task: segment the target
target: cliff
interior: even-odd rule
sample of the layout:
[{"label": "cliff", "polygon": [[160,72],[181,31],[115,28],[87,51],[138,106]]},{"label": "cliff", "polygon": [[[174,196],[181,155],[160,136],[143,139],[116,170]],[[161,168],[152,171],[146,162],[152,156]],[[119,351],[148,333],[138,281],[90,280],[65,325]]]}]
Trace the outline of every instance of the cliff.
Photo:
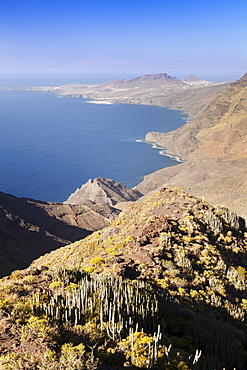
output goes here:
[{"label": "cliff", "polygon": [[[1,256],[2,275],[9,273],[14,269],[27,266],[34,258],[53,249],[85,236],[91,232],[105,226],[117,212],[108,206],[122,207],[119,203],[136,200],[143,194],[164,184],[174,186],[179,185],[188,191],[210,200],[212,203],[226,205],[238,211],[241,216],[246,217],[245,203],[246,195],[246,147],[245,138],[246,116],[246,74],[238,81],[227,88],[204,109],[200,115],[176,131],[167,134],[157,133],[148,133],[146,139],[167,147],[168,152],[182,157],[186,162],[176,166],[161,170],[149,176],[139,185],[137,190],[129,189],[114,181],[100,178],[90,181],[79,189],[62,205],[17,198],[1,194],[1,232],[1,244],[3,252]],[[155,88],[151,91],[152,97],[149,103],[167,105],[169,99],[171,108],[180,102],[179,94],[183,94],[183,102],[180,108],[186,105],[186,101],[193,105],[190,94],[195,95],[200,102],[194,110],[205,104],[205,99],[198,99],[200,93],[211,92],[206,99],[212,98],[211,93],[215,94],[218,88],[222,90],[225,86],[221,84],[211,84],[190,75],[182,82],[166,74],[148,75],[130,80],[122,80],[91,87],[71,84],[67,86],[53,89],[59,94],[70,94],[87,89],[106,95],[109,87],[111,93],[117,88],[116,94],[126,94],[127,84],[140,84],[139,88],[128,90],[134,94],[140,89],[138,93],[142,94],[141,85],[145,83]],[[184,84],[199,83],[200,87],[184,89]],[[156,86],[170,83],[173,87],[167,90],[163,87],[160,91]],[[143,102],[147,101],[144,93]],[[232,192],[233,187],[236,191]]]},{"label": "cliff", "polygon": [[[186,162],[148,175],[138,188],[145,193],[165,183],[191,189],[194,194],[201,194],[201,198],[190,195],[176,186],[171,189],[166,186],[127,204],[124,210],[109,224],[110,219],[116,216],[116,210],[108,206],[96,204],[89,198],[108,204],[108,197],[112,197],[112,205],[123,199],[128,201],[139,195],[110,180],[100,178],[91,180],[71,196],[64,205],[17,198],[0,193],[1,236],[8,241],[7,248],[15,258],[21,254],[18,245],[11,249],[18,238],[23,247],[36,252],[40,242],[46,244],[49,236],[60,243],[71,235],[81,239],[36,259],[26,270],[15,271],[0,281],[0,369],[17,369],[103,369],[146,368],[191,370],[247,368],[247,329],[246,325],[247,301],[247,231],[244,219],[224,206],[229,203],[230,207],[238,209],[245,215],[246,183],[247,74],[230,86],[209,104],[201,114],[178,130],[168,134],[148,133],[147,139],[167,148],[170,153],[180,156]],[[107,226],[83,238],[94,228],[94,222]],[[189,77],[187,82],[192,83],[196,79]],[[213,199],[213,206],[204,199]]]},{"label": "cliff", "polygon": [[144,193],[163,185],[174,186],[180,186],[184,189],[198,196],[203,197],[213,203],[227,206],[233,209],[246,218],[247,212],[244,205],[247,194],[247,175],[246,171],[247,163],[246,141],[247,137],[247,83],[245,75],[222,92],[195,118],[177,130],[166,134],[150,132],[145,139],[166,148],[167,153],[179,156],[186,162],[174,167],[163,169],[145,177],[144,181],[138,185],[137,189]]}]

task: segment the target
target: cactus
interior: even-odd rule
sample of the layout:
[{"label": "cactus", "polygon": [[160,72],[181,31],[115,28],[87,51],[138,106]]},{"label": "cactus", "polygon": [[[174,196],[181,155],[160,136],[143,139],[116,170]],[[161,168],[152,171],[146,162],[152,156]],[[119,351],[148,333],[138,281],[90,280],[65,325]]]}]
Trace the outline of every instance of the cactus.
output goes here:
[{"label": "cactus", "polygon": [[[149,283],[142,281],[135,281],[123,280],[120,278],[104,278],[100,277],[90,278],[88,276],[83,278],[78,282],[78,289],[71,291],[66,291],[63,295],[56,292],[46,291],[50,301],[42,303],[40,297],[42,293],[36,293],[33,298],[33,310],[36,315],[47,315],[51,321],[61,324],[68,322],[73,325],[83,324],[89,315],[97,317],[102,332],[106,326],[108,334],[113,340],[117,337],[119,337],[122,330],[127,333],[130,328],[134,328],[136,325],[147,333],[154,334],[157,328],[160,319],[164,320],[167,312],[173,300],[165,291],[154,289]],[[159,331],[161,330],[159,325]]]}]

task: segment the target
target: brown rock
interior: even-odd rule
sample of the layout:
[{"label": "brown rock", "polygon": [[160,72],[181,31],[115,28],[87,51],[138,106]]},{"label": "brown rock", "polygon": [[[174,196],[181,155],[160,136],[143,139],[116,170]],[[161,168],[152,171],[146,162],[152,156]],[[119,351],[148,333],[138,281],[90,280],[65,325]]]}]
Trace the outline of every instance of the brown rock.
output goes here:
[{"label": "brown rock", "polygon": [[214,99],[202,113],[179,129],[168,134],[151,132],[146,136],[146,140],[154,142],[166,148],[168,153],[181,157],[186,162],[176,166],[163,169],[145,177],[144,181],[137,186],[138,190],[144,193],[162,186],[178,186],[195,195],[204,198],[214,204],[226,206],[237,212],[243,217],[247,218],[246,204],[247,192],[247,90],[246,73],[241,79],[232,84]]},{"label": "brown rock", "polygon": [[111,207],[95,204],[89,200],[79,205],[73,205],[36,201],[31,199],[19,198],[6,194],[0,192],[0,246],[1,250],[0,257],[0,277],[9,274],[15,269],[25,268],[36,258],[62,246],[85,237],[94,231],[109,225],[111,219],[115,218],[119,212]]}]

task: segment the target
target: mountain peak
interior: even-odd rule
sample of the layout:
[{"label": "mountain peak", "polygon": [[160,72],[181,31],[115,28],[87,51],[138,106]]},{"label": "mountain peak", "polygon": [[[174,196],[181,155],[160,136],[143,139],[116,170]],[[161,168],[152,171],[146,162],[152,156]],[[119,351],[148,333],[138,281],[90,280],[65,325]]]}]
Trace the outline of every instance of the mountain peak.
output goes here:
[{"label": "mountain peak", "polygon": [[148,89],[149,85],[151,85],[150,87],[156,85],[154,86],[173,85],[181,85],[184,83],[175,77],[173,77],[166,73],[160,73],[156,74],[146,74],[143,76],[138,77],[131,79],[126,79],[107,82],[100,85],[106,87],[122,88],[147,87]]},{"label": "mountain peak", "polygon": [[188,75],[180,81],[190,84],[207,84],[211,82],[204,80],[192,75]]},{"label": "mountain peak", "polygon": [[95,203],[105,205],[112,206],[120,202],[135,201],[143,195],[138,191],[130,188],[120,183],[113,180],[108,179],[101,177],[93,179],[89,179],[87,183],[82,185],[80,189],[78,189],[73,193],[69,197],[64,203],[71,204],[79,204],[86,199],[88,199]]},{"label": "mountain peak", "polygon": [[197,81],[203,81],[201,79],[195,76],[191,75],[187,75],[186,77],[181,80],[184,81],[188,81],[186,82]]},{"label": "mountain peak", "polygon": [[175,79],[177,78],[173,77],[166,73],[159,73],[155,74],[146,74],[143,76],[138,78],[141,79],[157,80],[159,79]]}]

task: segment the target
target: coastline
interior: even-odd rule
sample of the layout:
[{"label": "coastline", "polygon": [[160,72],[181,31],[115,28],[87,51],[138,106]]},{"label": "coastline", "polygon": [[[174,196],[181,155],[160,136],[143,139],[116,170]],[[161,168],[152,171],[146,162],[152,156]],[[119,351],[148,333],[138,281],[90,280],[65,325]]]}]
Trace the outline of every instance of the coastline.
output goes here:
[{"label": "coastline", "polygon": [[[178,110],[188,115],[192,119],[184,118],[184,122],[178,129],[165,133],[161,131],[157,132],[147,131],[145,139],[139,141],[150,145],[155,149],[159,150],[159,154],[168,157],[177,163],[171,167],[164,167],[160,170],[152,171],[147,170],[148,175],[136,185],[138,189],[142,188],[144,194],[160,186],[181,186],[184,190],[200,197],[205,196],[213,204],[218,203],[232,208],[244,215],[244,211],[239,212],[239,200],[231,199],[222,190],[228,191],[227,186],[232,186],[231,177],[227,178],[229,185],[226,184],[225,174],[229,173],[239,176],[236,166],[232,168],[231,163],[224,163],[226,169],[222,172],[222,162],[216,158],[216,147],[209,152],[204,152],[200,142],[199,132],[210,129],[211,123],[223,114],[213,102],[215,97],[221,96],[220,92],[231,83],[211,86],[184,88],[153,89],[122,89],[106,85],[79,85],[73,84],[51,88],[32,88],[28,91],[52,92],[58,97],[71,97],[88,99],[88,103],[95,104],[104,104],[111,105],[114,101],[116,105],[124,103],[136,105],[158,106],[173,110]],[[203,114],[203,109],[211,103],[211,109],[209,117]],[[219,179],[218,184],[215,184],[215,178]],[[210,154],[212,160],[207,159]]]},{"label": "coastline", "polygon": [[113,101],[107,100],[93,100],[91,101],[86,101],[86,103],[91,104],[95,104],[110,105],[115,105],[116,103],[111,102]]},{"label": "coastline", "polygon": [[[165,125],[167,132],[183,124],[181,111],[169,111],[164,108],[125,104],[117,104],[113,106],[103,105],[94,106],[86,103],[86,99],[75,99],[71,97],[64,99],[57,99],[57,95],[44,93],[38,94],[31,91],[1,91],[2,96],[6,96],[6,112],[2,107],[2,111],[13,123],[13,128],[22,117],[19,113],[19,106],[23,114],[28,110],[30,118],[30,126],[34,129],[29,133],[31,138],[36,129],[35,120],[38,114],[34,113],[37,106],[40,112],[39,119],[43,123],[39,130],[40,133],[45,128],[49,129],[49,135],[40,135],[39,140],[43,143],[35,145],[43,150],[48,145],[47,155],[41,157],[37,167],[32,160],[36,156],[34,147],[31,143],[35,140],[27,140],[23,132],[23,140],[18,141],[22,155],[26,164],[25,169],[21,160],[11,160],[9,165],[3,156],[3,178],[1,182],[1,191],[20,197],[27,197],[45,201],[62,202],[78,187],[87,182],[89,178],[95,178],[100,176],[118,181],[131,188],[138,185],[147,175],[165,167],[178,164],[167,157],[161,157],[158,151],[144,145],[140,146],[134,141],[139,138],[144,139],[147,132],[155,127],[160,132]],[[20,168],[20,184],[15,181],[10,181],[12,174],[17,172]],[[62,152],[65,162],[60,161],[58,166],[54,165]],[[26,145],[31,146],[30,151],[35,155],[27,156]],[[11,143],[6,134],[6,143],[11,149]],[[44,116],[42,112],[46,112],[46,106],[51,108]],[[50,128],[48,120],[55,121]],[[11,105],[17,106],[12,114]],[[51,153],[55,153],[54,158],[48,159]],[[12,135],[12,141],[20,138]],[[110,151],[114,149],[114,153],[107,155]],[[76,139],[72,146],[73,135]],[[42,186],[42,177],[46,179]],[[68,110],[73,109],[73,116]],[[62,174],[71,173],[68,177]],[[25,119],[24,126],[29,123]],[[61,135],[57,146],[56,141]],[[75,117],[75,123],[70,119]],[[77,162],[79,167],[73,167]],[[62,169],[59,174],[59,165]],[[55,181],[60,178],[59,184]],[[46,171],[48,167],[53,170]],[[43,144],[45,139],[48,144]],[[74,164],[69,165],[69,160]],[[99,144],[101,137],[103,142]],[[39,177],[35,175],[38,171]]]},{"label": "coastline", "polygon": [[[141,142],[152,146],[152,148],[157,149],[159,150],[159,154],[162,155],[169,157],[171,159],[180,163],[182,163],[184,162],[179,156],[171,154],[166,152],[166,148],[165,148],[162,146],[161,146],[155,142],[150,141],[143,139],[145,140],[139,139],[141,140],[136,140],[136,142]],[[165,166],[164,168],[166,168]]]}]

